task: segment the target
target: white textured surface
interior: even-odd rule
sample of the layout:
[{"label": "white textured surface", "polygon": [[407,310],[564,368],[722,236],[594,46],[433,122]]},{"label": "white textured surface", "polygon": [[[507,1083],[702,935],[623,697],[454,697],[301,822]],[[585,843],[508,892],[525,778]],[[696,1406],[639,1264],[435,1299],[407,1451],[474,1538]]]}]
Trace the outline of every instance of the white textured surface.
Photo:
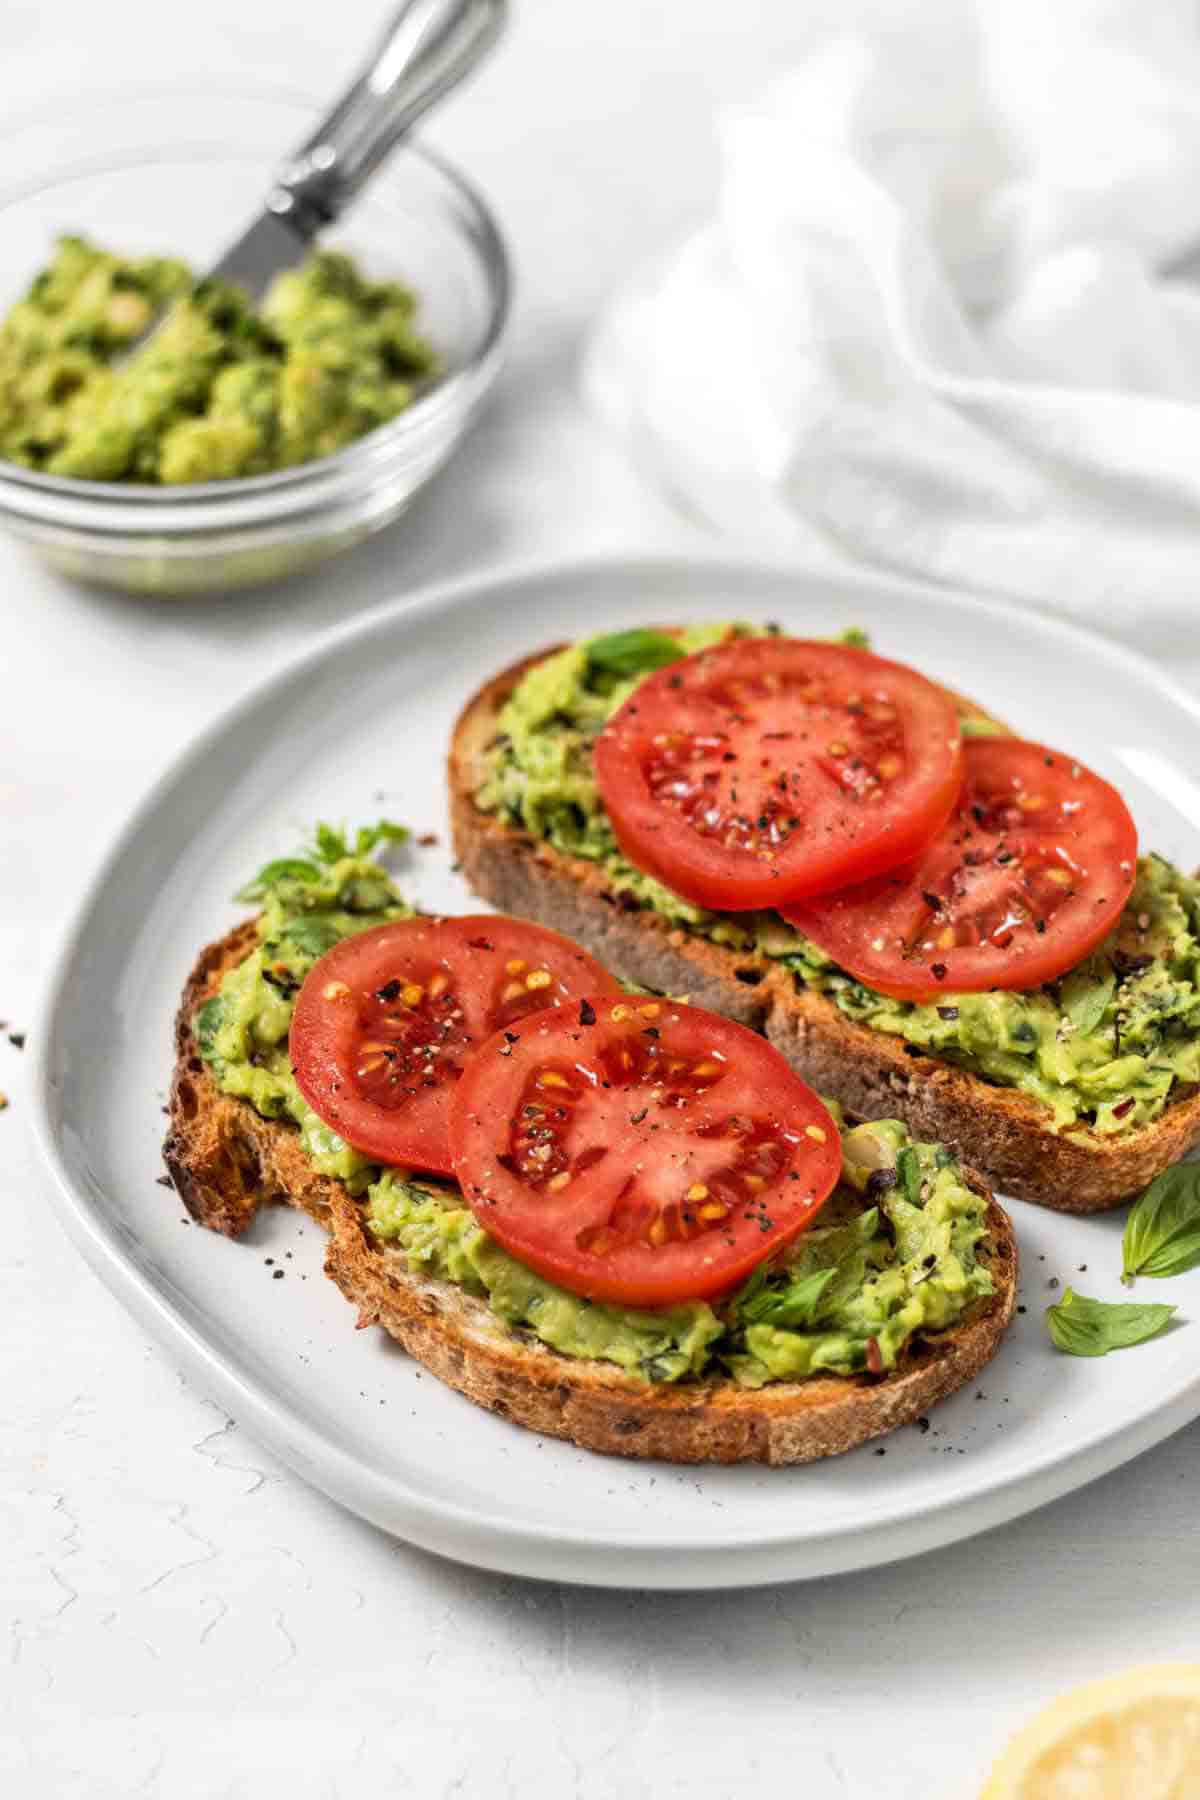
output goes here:
[{"label": "white textured surface", "polygon": [[[647,1597],[542,1588],[456,1569],[384,1539],[283,1474],[154,1351],[75,1258],[45,1215],[21,1126],[20,1055],[0,1038],[0,1083],[14,1103],[0,1118],[2,1377],[0,1408],[0,1788],[25,1800],[190,1800],[404,1794],[724,1795],[763,1790],[950,1800],[970,1794],[1006,1731],[1042,1696],[1130,1661],[1195,1654],[1200,1607],[1194,1494],[1200,1427],[1089,1490],[981,1541],[869,1575],[746,1595]],[[702,211],[713,166],[705,115],[714,98],[745,95],[835,7],[770,0],[648,6],[645,0],[526,0],[507,50],[433,135],[472,166],[504,214],[523,275],[516,352],[503,395],[475,442],[400,528],[331,570],[279,593],[159,607],[84,594],[42,575],[0,541],[6,616],[0,697],[0,1017],[24,1025],[44,953],[76,878],[159,765],[226,696],[323,625],[411,584],[517,554],[688,542],[579,417],[571,386],[579,331],[593,306],[631,261]],[[11,0],[0,12],[0,93],[5,109],[67,86],[130,75],[255,69],[319,90],[362,40],[380,8],[360,0],[322,8],[207,0],[207,41],[193,42],[177,8],[114,0],[101,12]]]}]

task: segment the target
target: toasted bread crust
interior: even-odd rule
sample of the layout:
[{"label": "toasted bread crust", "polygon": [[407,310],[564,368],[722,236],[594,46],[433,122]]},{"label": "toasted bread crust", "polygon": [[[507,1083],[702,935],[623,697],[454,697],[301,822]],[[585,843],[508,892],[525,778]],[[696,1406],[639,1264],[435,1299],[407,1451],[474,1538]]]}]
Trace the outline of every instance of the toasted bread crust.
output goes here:
[{"label": "toasted bread crust", "polygon": [[1083,1214],[1110,1209],[1142,1191],[1153,1178],[1200,1142],[1200,1090],[1186,1086],[1151,1125],[1119,1137],[1104,1137],[1085,1125],[1058,1134],[1048,1126],[1046,1108],[1019,1090],[994,1086],[937,1058],[909,1051],[902,1041],[846,1019],[823,994],[798,989],[789,973],[763,958],[736,952],[692,936],[651,911],[624,903],[604,869],[584,859],[570,857],[477,807],[473,798],[483,780],[483,754],[496,737],[498,713],[523,675],[553,649],[531,656],[493,679],[470,700],[456,726],[448,760],[454,851],[473,890],[501,910],[553,926],[583,944],[618,975],[689,999],[763,1031],[807,1081],[863,1117],[898,1116],[920,1137],[949,1143],[1000,1190],[1055,1210]]},{"label": "toasted bread crust", "polygon": [[898,1370],[885,1377],[824,1377],[748,1391],[727,1380],[654,1387],[605,1363],[566,1358],[504,1328],[483,1302],[446,1283],[412,1276],[403,1253],[376,1247],[365,1232],[361,1210],[343,1189],[333,1208],[327,1271],[359,1312],[359,1325],[379,1324],[434,1374],[478,1404],[535,1431],[602,1453],[686,1463],[755,1461],[778,1466],[833,1456],[914,1420],[940,1400],[975,1377],[995,1353],[1015,1304],[1017,1253],[1011,1223],[994,1200],[988,1206],[989,1262],[997,1290],[986,1305],[955,1328],[912,1345]]},{"label": "toasted bread crust", "polygon": [[252,919],[202,951],[184,989],[175,1024],[176,1059],[168,1109],[170,1124],[163,1151],[165,1165],[187,1209],[198,1222],[225,1235],[237,1238],[249,1227],[260,1205],[281,1200],[298,1206],[322,1225],[328,1225],[331,1193],[340,1184],[316,1173],[300,1148],[298,1132],[293,1127],[264,1119],[246,1102],[221,1092],[200,1056],[191,1025],[198,1006],[218,990],[223,975],[246,957],[258,940]]},{"label": "toasted bread crust", "polygon": [[[565,1357],[504,1326],[485,1303],[451,1284],[411,1273],[403,1253],[374,1244],[364,1227],[362,1209],[341,1182],[313,1172],[292,1123],[262,1119],[246,1101],[221,1093],[199,1055],[191,1025],[196,1008],[254,945],[252,921],[203,951],[186,985],[176,1023],[176,1061],[164,1158],[178,1191],[196,1221],[232,1237],[245,1232],[260,1205],[283,1200],[300,1208],[331,1232],[325,1269],[358,1312],[360,1325],[379,1324],[433,1374],[477,1404],[533,1430],[603,1453],[686,1463],[755,1461],[779,1466],[837,1454],[913,1420],[978,1374],[994,1354],[1015,1310],[1018,1253],[1009,1218],[989,1197],[987,1258],[997,1291],[955,1328],[912,1344],[898,1369],[885,1377],[822,1377],[750,1391],[727,1380],[654,1387],[605,1363]],[[988,1193],[979,1177],[969,1176],[978,1193]]]}]

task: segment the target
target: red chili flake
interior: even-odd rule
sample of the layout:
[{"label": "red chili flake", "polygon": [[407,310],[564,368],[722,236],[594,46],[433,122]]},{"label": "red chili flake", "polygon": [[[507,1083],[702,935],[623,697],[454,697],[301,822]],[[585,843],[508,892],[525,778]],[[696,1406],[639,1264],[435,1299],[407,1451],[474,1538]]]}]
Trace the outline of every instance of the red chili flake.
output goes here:
[{"label": "red chili flake", "polygon": [[490,951],[495,948],[494,942],[486,937],[481,936],[468,940],[468,947],[483,950]]},{"label": "red chili flake", "polygon": [[579,1022],[581,1026],[590,1026],[595,1024],[597,1016],[595,1010],[586,999],[580,1001]]},{"label": "red chili flake", "polygon": [[941,981],[945,979],[947,972],[947,966],[943,963],[935,963],[931,965],[931,972],[936,980]]},{"label": "red chili flake", "polygon": [[417,842],[420,847],[429,847],[436,846],[440,841],[438,835],[432,831],[418,835]]},{"label": "red chili flake", "polygon": [[869,1371],[874,1374],[883,1374],[884,1364],[878,1341],[874,1336],[867,1339],[867,1366]]},{"label": "red chili flake", "polygon": [[1132,1109],[1135,1103],[1135,1099],[1131,1097],[1113,1107],[1113,1118],[1124,1118]]}]

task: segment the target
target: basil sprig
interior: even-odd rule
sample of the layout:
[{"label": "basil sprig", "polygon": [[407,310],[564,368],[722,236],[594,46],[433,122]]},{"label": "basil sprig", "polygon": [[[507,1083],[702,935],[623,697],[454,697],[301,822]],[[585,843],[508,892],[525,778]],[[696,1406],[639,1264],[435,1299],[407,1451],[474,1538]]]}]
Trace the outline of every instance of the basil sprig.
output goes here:
[{"label": "basil sprig", "polygon": [[682,659],[686,653],[678,640],[662,632],[644,628],[633,628],[593,640],[587,645],[587,659],[591,669],[603,674],[624,678],[652,671]]},{"label": "basil sprig", "polygon": [[1094,973],[1087,965],[1069,974],[1062,982],[1059,991],[1060,1002],[1075,1031],[1081,1035],[1088,1035],[1095,1031],[1101,1023],[1116,986],[1115,977],[1111,969],[1103,973]]},{"label": "basil sprig", "polygon": [[1045,1315],[1050,1337],[1059,1350],[1076,1356],[1095,1357],[1147,1341],[1163,1331],[1177,1310],[1172,1304],[1108,1303],[1077,1294],[1068,1286],[1060,1302],[1047,1308]]},{"label": "basil sprig", "polygon": [[760,1283],[755,1291],[743,1290],[737,1309],[739,1320],[746,1324],[766,1324],[781,1329],[805,1329],[814,1325],[819,1315],[822,1296],[837,1272],[835,1268],[827,1267],[794,1279],[781,1288]]},{"label": "basil sprig", "polygon": [[270,889],[285,881],[297,881],[311,885],[321,880],[328,868],[347,858],[366,858],[380,843],[401,843],[409,837],[408,828],[382,817],[375,824],[360,827],[352,838],[346,828],[338,828],[322,822],[316,825],[312,847],[303,850],[299,856],[277,859],[266,864],[234,897],[238,902],[252,903],[263,900]]},{"label": "basil sprig", "polygon": [[1130,1212],[1124,1229],[1122,1280],[1129,1286],[1137,1276],[1166,1277],[1179,1274],[1200,1264],[1200,1164],[1178,1164],[1158,1176]]},{"label": "basil sprig", "polygon": [[906,1147],[899,1153],[896,1164],[897,1173],[908,1201],[914,1206],[921,1205],[922,1175],[920,1161],[915,1149],[911,1145]]}]

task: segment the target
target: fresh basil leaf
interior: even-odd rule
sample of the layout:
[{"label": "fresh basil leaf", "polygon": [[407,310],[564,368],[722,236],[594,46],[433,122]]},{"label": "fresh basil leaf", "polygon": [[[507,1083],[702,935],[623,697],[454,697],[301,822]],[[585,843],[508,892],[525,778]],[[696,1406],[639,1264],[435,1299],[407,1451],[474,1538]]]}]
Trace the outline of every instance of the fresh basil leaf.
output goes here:
[{"label": "fresh basil leaf", "polygon": [[767,1287],[738,1305],[739,1318],[746,1324],[763,1323],[782,1329],[803,1329],[814,1324],[818,1315],[821,1298],[836,1272],[835,1267],[828,1267],[799,1278],[780,1288]]},{"label": "fresh basil leaf", "polygon": [[359,828],[352,847],[346,832],[321,821],[315,826],[313,847],[297,857],[278,859],[267,864],[233,897],[240,903],[253,903],[263,900],[270,889],[287,880],[297,880],[313,885],[324,878],[324,866],[330,867],[351,857],[364,858],[382,842],[397,843],[405,841],[409,835],[407,828],[390,819],[382,818],[374,824]]},{"label": "fresh basil leaf", "polygon": [[1078,1356],[1095,1357],[1144,1342],[1163,1331],[1177,1310],[1174,1305],[1121,1303],[1108,1303],[1082,1296],[1067,1287],[1060,1302],[1047,1308],[1045,1314],[1049,1335],[1059,1351]]},{"label": "fresh basil leaf", "polygon": [[235,900],[242,903],[251,903],[262,899],[269,889],[285,880],[296,880],[310,884],[321,880],[321,871],[312,861],[297,858],[283,858],[267,863],[254,878],[235,894]]},{"label": "fresh basil leaf", "polygon": [[193,1021],[193,1028],[201,1057],[208,1063],[216,1061],[215,1040],[224,1022],[225,1001],[219,993],[212,996],[199,1007]]},{"label": "fresh basil leaf", "polygon": [[1115,976],[1111,969],[1105,974],[1090,974],[1082,968],[1073,972],[1062,982],[1059,992],[1062,1006],[1076,1033],[1086,1035],[1094,1032],[1100,1024],[1115,990]]},{"label": "fresh basil leaf", "polygon": [[767,1285],[772,1266],[769,1261],[758,1265],[733,1297],[732,1310],[740,1315],[744,1308],[758,1296]]},{"label": "fresh basil leaf", "polygon": [[918,1207],[921,1203],[922,1172],[919,1158],[915,1149],[908,1145],[899,1153],[896,1166],[898,1175],[907,1199],[913,1205]]},{"label": "fresh basil leaf", "polygon": [[335,924],[318,914],[307,914],[289,920],[276,947],[283,953],[290,949],[302,957],[316,960],[334,946],[340,939],[342,934]]},{"label": "fresh basil leaf", "polygon": [[345,833],[323,822],[318,822],[315,828],[315,845],[318,858],[328,864],[333,864],[345,858],[350,854],[349,847]]},{"label": "fresh basil leaf", "polygon": [[586,653],[590,668],[599,672],[624,678],[658,669],[683,658],[686,653],[677,640],[661,632],[642,628],[634,628],[596,639],[588,644]]},{"label": "fresh basil leaf", "polygon": [[1182,1163],[1159,1175],[1131,1210],[1124,1229],[1122,1280],[1128,1285],[1139,1275],[1161,1278],[1177,1275],[1200,1264],[1200,1164]]},{"label": "fresh basil leaf", "polygon": [[390,819],[382,818],[373,824],[359,827],[352,844],[348,832],[320,821],[315,828],[315,853],[322,862],[331,865],[350,857],[364,858],[382,842],[397,843],[405,841],[410,836],[407,828]]},{"label": "fresh basil leaf", "polygon": [[407,827],[389,819],[381,818],[374,825],[361,827],[356,835],[355,846],[355,855],[360,858],[366,856],[381,843],[403,843],[409,838],[410,833]]}]

